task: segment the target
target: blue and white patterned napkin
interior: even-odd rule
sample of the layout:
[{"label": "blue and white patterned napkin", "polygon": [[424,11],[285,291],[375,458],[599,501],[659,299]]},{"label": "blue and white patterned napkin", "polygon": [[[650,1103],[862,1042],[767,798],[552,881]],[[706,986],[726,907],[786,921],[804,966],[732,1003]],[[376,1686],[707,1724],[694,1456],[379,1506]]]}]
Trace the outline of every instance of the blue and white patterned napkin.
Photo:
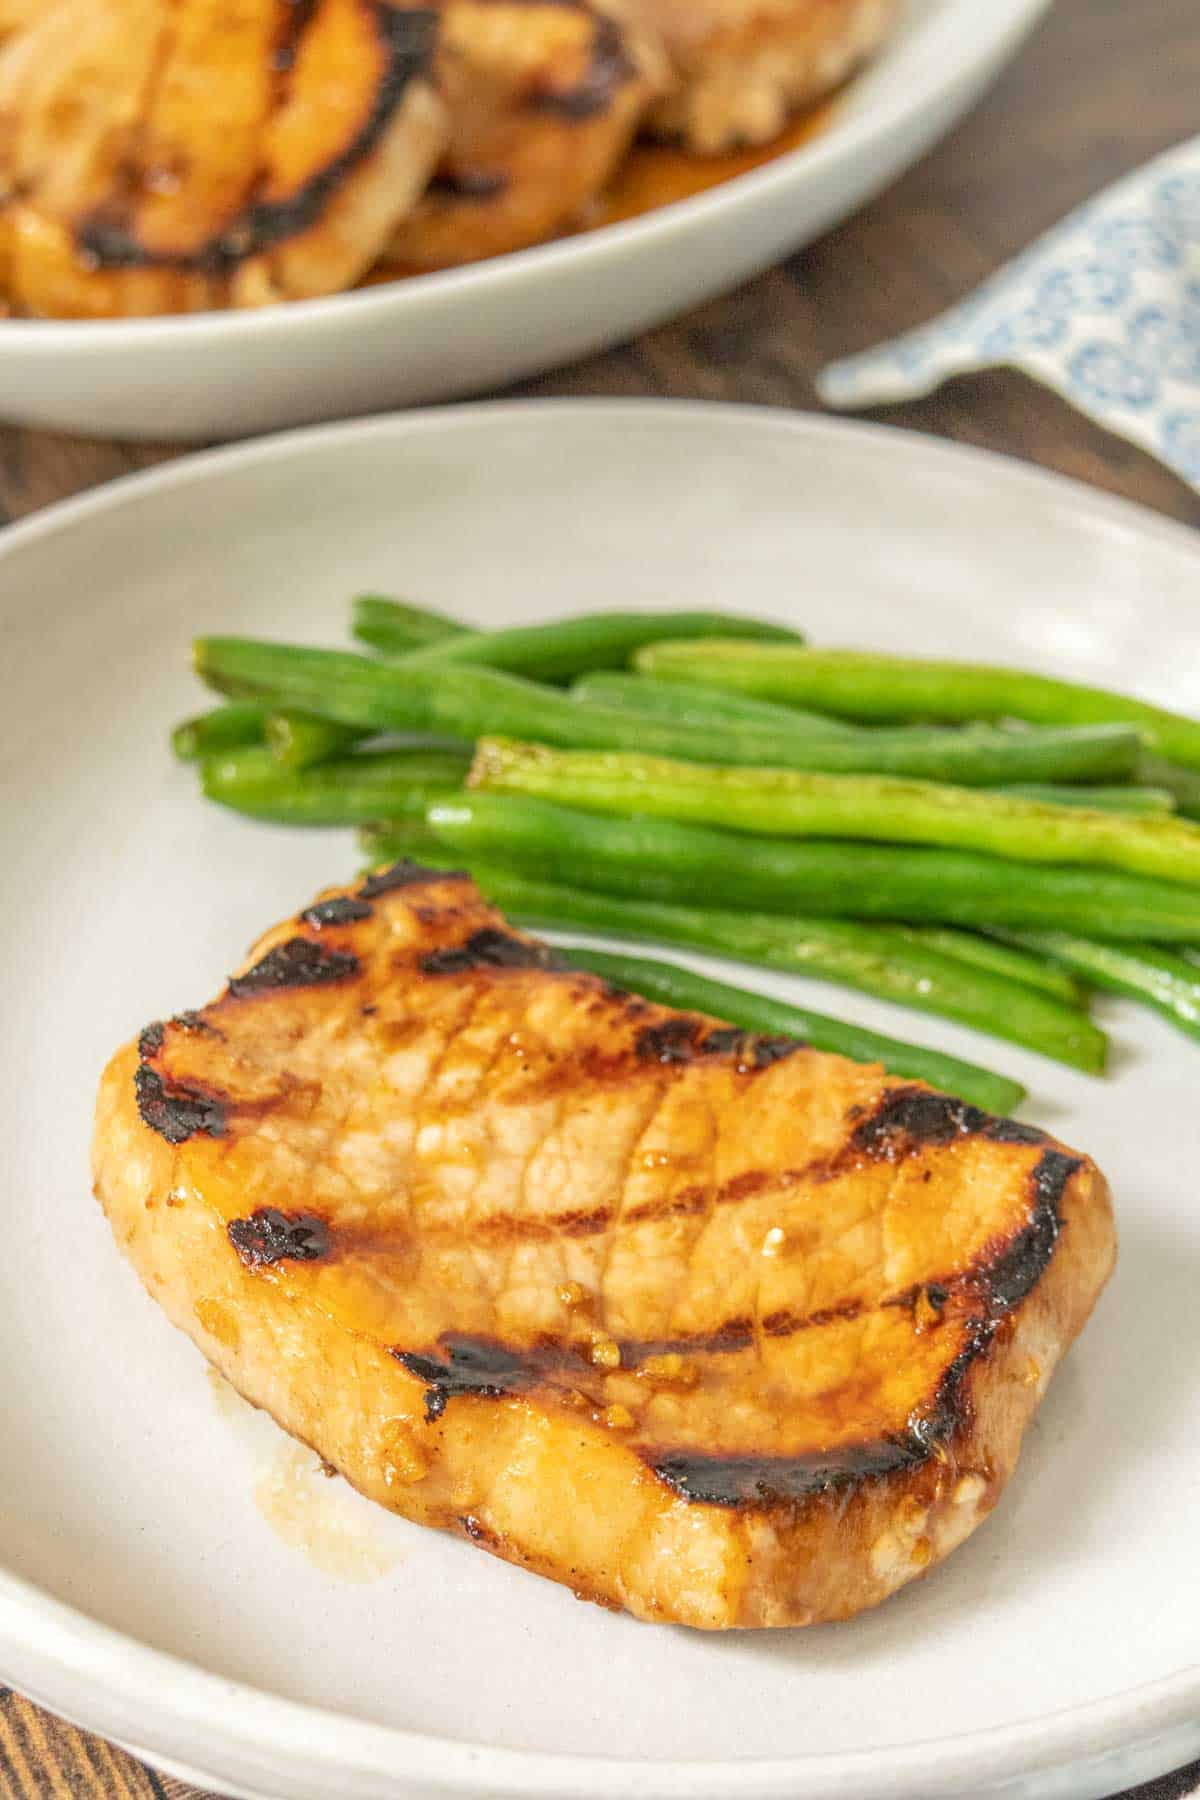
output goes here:
[{"label": "blue and white patterned napkin", "polygon": [[1200,141],[1199,137],[1160,157],[1070,215],[961,303],[930,323],[886,345],[827,367],[818,379],[818,394],[829,406],[843,409],[892,403],[928,394],[950,376],[1010,364],[1060,392],[1078,409],[1135,443],[1200,489]]}]

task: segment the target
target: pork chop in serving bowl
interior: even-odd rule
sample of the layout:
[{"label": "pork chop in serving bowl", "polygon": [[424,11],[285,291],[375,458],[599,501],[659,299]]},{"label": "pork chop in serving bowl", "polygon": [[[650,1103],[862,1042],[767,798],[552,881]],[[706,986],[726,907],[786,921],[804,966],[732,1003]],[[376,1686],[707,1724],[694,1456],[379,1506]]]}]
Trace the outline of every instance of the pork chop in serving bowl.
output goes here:
[{"label": "pork chop in serving bowl", "polygon": [[[735,6],[703,5],[704,34],[683,41],[662,0],[595,0],[569,8],[544,0],[405,6],[386,0],[252,0],[235,11],[197,0],[169,9],[162,0],[0,0],[0,307],[0,383],[9,420],[107,437],[218,438],[486,390],[622,340],[736,284],[841,219],[926,150],[974,100],[1046,8],[1049,0],[910,0],[862,73],[812,115],[798,114],[782,136],[721,157],[694,154],[700,128],[663,110],[671,99],[706,121],[710,140],[758,138],[771,111],[803,91],[810,0],[762,1],[770,30],[734,33],[755,70],[732,108],[724,74]],[[144,86],[129,81],[150,42],[159,45]],[[828,0],[850,19],[866,0]],[[784,32],[782,59],[769,47]]]},{"label": "pork chop in serving bowl", "polygon": [[229,1380],[373,1499],[642,1618],[708,1628],[797,1625],[852,1616],[928,1570],[967,1537],[997,1501],[1056,1362],[1081,1328],[1113,1265],[1114,1235],[1107,1185],[1091,1161],[1034,1130],[862,1065],[630,998],[506,925],[468,879],[405,863],[325,895],[265,935],[215,1003],[148,1028],[112,1060],[101,1083],[93,1158],[98,1197],[148,1289]]},{"label": "pork chop in serving bowl", "polygon": [[0,289],[13,312],[43,317],[102,318],[250,306],[337,293],[388,263],[410,273],[453,266],[529,246],[581,225],[643,126],[678,136],[688,151],[709,152],[779,136],[796,108],[829,92],[886,37],[896,0],[739,0],[683,9],[655,0],[431,0],[247,0],[232,9],[201,0],[66,0],[8,0],[0,13]]}]

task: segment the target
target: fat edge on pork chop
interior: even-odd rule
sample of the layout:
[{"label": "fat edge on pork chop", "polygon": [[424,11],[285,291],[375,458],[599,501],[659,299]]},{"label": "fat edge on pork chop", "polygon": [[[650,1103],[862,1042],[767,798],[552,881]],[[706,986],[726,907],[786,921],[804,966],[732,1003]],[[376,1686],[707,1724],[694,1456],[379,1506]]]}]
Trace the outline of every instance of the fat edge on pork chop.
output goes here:
[{"label": "fat edge on pork chop", "polygon": [[1093,1163],[1037,1131],[869,1067],[633,999],[508,926],[466,878],[405,863],[322,897],[262,938],[216,1002],[149,1027],[111,1060],[100,1086],[94,1150],[95,1187],[119,1243],[162,1308],[236,1387],[372,1499],[641,1618],[707,1628],[798,1625],[852,1616],[926,1571],[964,1539],[996,1503],[1056,1362],[1083,1325],[1114,1263],[1109,1191]]}]

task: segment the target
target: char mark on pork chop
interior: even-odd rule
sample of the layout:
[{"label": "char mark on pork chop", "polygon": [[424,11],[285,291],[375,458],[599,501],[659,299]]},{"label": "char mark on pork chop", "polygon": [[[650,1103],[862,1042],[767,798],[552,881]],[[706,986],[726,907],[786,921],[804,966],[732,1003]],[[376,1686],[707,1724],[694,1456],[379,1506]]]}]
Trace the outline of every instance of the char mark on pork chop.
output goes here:
[{"label": "char mark on pork chop", "polygon": [[224,1134],[226,1123],[225,1105],[221,1098],[182,1084],[169,1087],[160,1075],[143,1061],[136,1070],[134,1081],[137,1108],[143,1122],[172,1145],[179,1145],[198,1133],[218,1138]]},{"label": "char mark on pork chop", "polygon": [[267,992],[321,985],[348,980],[358,974],[358,962],[353,954],[334,951],[303,937],[296,937],[274,947],[258,962],[242,975],[231,978],[228,988],[229,996],[238,999]]},{"label": "char mark on pork chop", "polygon": [[608,113],[618,89],[637,78],[639,72],[629,52],[625,38],[613,17],[600,16],[597,20],[586,69],[573,87],[562,89],[546,87],[536,89],[528,99],[531,110],[555,114],[570,122],[583,122]]},{"label": "char mark on pork chop", "polygon": [[328,1254],[328,1223],[313,1214],[286,1214],[274,1208],[261,1208],[245,1219],[232,1220],[226,1230],[229,1239],[243,1263],[250,1268],[272,1266],[284,1261],[313,1261]]}]

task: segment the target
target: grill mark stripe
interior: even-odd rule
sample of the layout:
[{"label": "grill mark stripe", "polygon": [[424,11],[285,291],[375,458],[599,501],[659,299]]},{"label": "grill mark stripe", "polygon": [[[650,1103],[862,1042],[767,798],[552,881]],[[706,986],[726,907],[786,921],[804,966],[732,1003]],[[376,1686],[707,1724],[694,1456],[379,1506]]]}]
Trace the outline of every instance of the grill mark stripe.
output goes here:
[{"label": "grill mark stripe", "polygon": [[867,1479],[878,1478],[915,1467],[926,1460],[926,1453],[902,1438],[856,1441],[832,1451],[793,1457],[696,1455],[659,1448],[641,1451],[642,1459],[662,1482],[689,1502],[731,1508],[796,1502]]},{"label": "grill mark stripe", "polygon": [[259,1209],[247,1217],[231,1220],[227,1227],[227,1237],[244,1265],[252,1269],[274,1266],[283,1261],[314,1261],[323,1259],[327,1253],[329,1241],[328,1227],[322,1219],[311,1213],[286,1213],[270,1207]]},{"label": "grill mark stripe", "polygon": [[272,58],[272,65],[277,77],[273,109],[277,109],[287,97],[290,90],[290,77],[294,68],[298,51],[316,10],[317,0],[282,0],[282,15],[280,19],[276,45]]},{"label": "grill mark stripe", "polygon": [[360,967],[357,957],[348,952],[335,951],[308,938],[297,936],[276,945],[243,974],[230,979],[227,989],[228,997],[234,1000],[326,985],[346,981],[358,975]]},{"label": "grill mark stripe", "polygon": [[193,1086],[170,1083],[146,1062],[140,1062],[135,1072],[134,1083],[137,1110],[143,1123],[172,1145],[180,1145],[198,1134],[216,1138],[224,1136],[227,1126],[227,1107],[222,1099]]},{"label": "grill mark stripe", "polygon": [[583,121],[606,110],[615,91],[638,72],[625,49],[623,38],[615,20],[597,10],[588,0],[475,0],[475,4],[524,5],[531,10],[553,8],[587,14],[594,24],[588,69],[575,88],[564,92],[545,91],[532,95],[527,103],[530,110],[556,113],[571,121]]},{"label": "grill mark stripe", "polygon": [[426,190],[426,200],[432,198],[444,203],[465,205],[470,204],[481,205],[495,200],[507,193],[511,185],[509,176],[497,172],[487,173],[479,171],[455,170],[441,170],[434,175]]},{"label": "grill mark stripe", "polygon": [[1062,1229],[1061,1204],[1068,1185],[1083,1166],[1082,1159],[1053,1148],[1044,1150],[1030,1177],[1031,1215],[1028,1225],[995,1259],[989,1275],[994,1307],[1008,1311],[1027,1296],[1052,1258]]},{"label": "grill mark stripe", "polygon": [[328,927],[342,926],[365,921],[373,916],[373,909],[366,901],[351,896],[341,895],[309,906],[299,916],[300,922],[318,931]]},{"label": "grill mark stripe", "polygon": [[656,1010],[664,1015],[635,1034],[632,1050],[604,1061],[583,1056],[575,1080],[626,1080],[632,1064],[647,1063],[682,1069],[697,1063],[719,1059],[729,1062],[740,1075],[762,1073],[795,1053],[810,1048],[801,1039],[762,1034],[717,1025],[702,1016],[651,1008],[649,1004],[578,968],[551,947],[502,927],[484,926],[457,944],[442,945],[418,958],[419,972],[437,978],[471,972],[534,971],[556,975],[623,1003],[627,1019]]},{"label": "grill mark stripe", "polygon": [[[649,1359],[672,1354],[684,1356],[736,1354],[754,1345],[754,1328],[749,1318],[734,1318],[702,1333],[659,1338],[617,1339],[622,1368],[635,1369]],[[390,1353],[398,1358],[436,1359],[437,1351],[449,1344],[488,1344],[511,1365],[536,1366],[541,1373],[585,1368],[594,1373],[594,1367],[583,1355],[578,1345],[547,1334],[532,1346],[515,1346],[496,1338],[472,1337],[466,1333],[445,1332],[434,1350],[392,1347]],[[842,1322],[851,1322],[876,1310],[911,1309],[919,1293],[932,1284],[921,1284],[868,1306],[860,1299],[844,1301],[801,1316],[786,1311],[768,1315],[763,1322],[764,1335],[777,1340]],[[947,1296],[971,1287],[978,1275],[974,1270],[940,1289]],[[321,1223],[306,1214],[298,1221],[306,1227]]]},{"label": "grill mark stripe", "polygon": [[360,899],[369,900],[414,886],[421,886],[444,881],[463,882],[471,879],[463,870],[443,870],[423,865],[410,858],[402,859],[370,875],[358,886],[357,893]]},{"label": "grill mark stripe", "polygon": [[575,87],[569,90],[542,90],[532,95],[527,103],[529,111],[559,118],[568,123],[582,123],[600,116],[609,110],[616,94],[636,73],[636,68],[626,49],[624,40],[615,20],[597,14],[587,68]]},{"label": "grill mark stripe", "polygon": [[567,966],[561,955],[536,940],[523,938],[508,930],[490,926],[475,931],[462,943],[428,952],[420,957],[418,967],[422,974],[437,977],[487,971],[515,970],[566,971]]}]

